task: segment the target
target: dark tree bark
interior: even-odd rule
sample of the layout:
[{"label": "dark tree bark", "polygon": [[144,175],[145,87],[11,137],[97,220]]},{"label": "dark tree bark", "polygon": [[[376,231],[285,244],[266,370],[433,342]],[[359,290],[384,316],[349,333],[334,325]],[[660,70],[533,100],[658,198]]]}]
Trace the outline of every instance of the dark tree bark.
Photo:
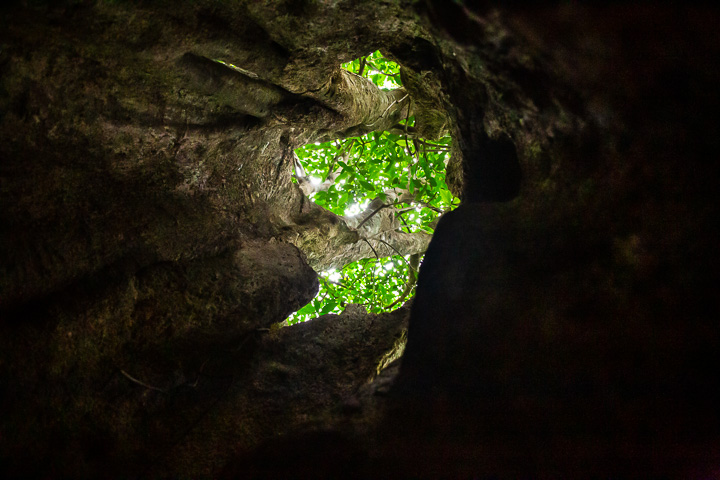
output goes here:
[{"label": "dark tree bark", "polygon": [[[345,459],[369,477],[564,476],[709,476],[720,458],[719,375],[717,212],[718,82],[720,47],[715,30],[720,15],[711,8],[551,6],[532,8],[428,0],[417,2],[18,2],[0,7],[0,405],[0,475],[52,477],[201,477],[292,474],[331,478],[337,473],[329,459]],[[403,240],[411,252],[425,247],[428,237],[381,236],[392,220],[381,212],[361,227],[309,203],[292,179],[293,149],[306,143],[393,128],[411,108],[420,133],[429,138],[451,131],[454,150],[446,178],[464,205],[441,221],[421,271],[409,325],[406,356],[368,384],[406,326],[406,309],[375,317],[356,308],[293,328],[274,327],[317,292],[317,270],[342,264]],[[405,89],[385,94],[338,65],[380,48],[401,64]],[[304,455],[286,456],[287,446],[297,446]]]},{"label": "dark tree bark", "polygon": [[[53,3],[3,6],[0,52],[2,66],[0,163],[2,170],[0,276],[2,404],[5,412],[0,443],[3,469],[14,475],[96,476],[108,469],[118,475],[211,475],[234,451],[310,422],[331,425],[332,412],[355,388],[365,383],[403,328],[403,311],[384,317],[358,314],[335,321],[340,333],[324,327],[326,320],[290,330],[301,337],[277,335],[271,327],[309,301],[317,290],[316,270],[362,257],[369,243],[381,243],[347,226],[345,220],[308,202],[291,179],[293,149],[305,143],[386,129],[408,116],[409,101],[405,91],[382,92],[368,81],[339,69],[340,63],[375,49],[380,38],[351,31],[378,13],[376,7],[340,8],[330,19],[321,11],[301,13],[283,6],[246,2],[231,6],[223,4],[143,5]],[[292,388],[268,402],[272,375],[261,376],[265,363],[281,368],[283,350],[296,351],[285,339],[335,344],[320,361],[316,347],[294,354],[301,377],[284,375]],[[311,365],[319,361],[334,374],[310,375]],[[380,238],[402,250],[389,233]],[[304,17],[317,28],[298,28]],[[427,235],[406,236],[419,238],[425,249]]]},{"label": "dark tree bark", "polygon": [[[457,130],[454,137],[463,155],[464,205],[441,219],[421,270],[409,325],[408,342],[384,429],[387,462],[399,475],[462,478],[477,475],[575,477],[594,475],[623,478],[658,477],[687,478],[715,475],[720,451],[720,416],[715,406],[720,398],[718,304],[713,291],[718,279],[717,256],[710,254],[720,238],[712,218],[717,215],[718,164],[705,156],[719,147],[718,123],[713,120],[720,102],[711,85],[716,81],[720,44],[710,25],[719,18],[717,10],[633,7],[517,9],[500,16],[482,6],[469,11],[430,0],[425,11],[443,39],[473,45],[462,53],[446,52],[443,69],[461,72],[449,88]],[[539,47],[549,55],[515,56],[525,48]],[[546,133],[527,134],[550,119]],[[467,74],[467,66],[481,66],[475,77]],[[465,22],[448,22],[454,11]],[[541,142],[523,146],[523,138]]]}]

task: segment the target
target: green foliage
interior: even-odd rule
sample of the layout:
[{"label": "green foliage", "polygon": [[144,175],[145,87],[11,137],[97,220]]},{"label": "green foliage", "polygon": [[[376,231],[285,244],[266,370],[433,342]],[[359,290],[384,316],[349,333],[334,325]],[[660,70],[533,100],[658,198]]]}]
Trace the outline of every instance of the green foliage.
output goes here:
[{"label": "green foliage", "polygon": [[383,57],[379,50],[342,65],[342,68],[362,76],[369,79],[377,86],[382,89],[389,90],[395,89],[401,87],[399,67],[398,64]]},{"label": "green foliage", "polygon": [[[353,215],[361,212],[371,200],[389,190],[407,190],[416,195],[416,208],[402,215],[403,229],[409,232],[423,230],[432,234],[432,230],[427,226],[437,215],[437,211],[447,211],[455,200],[445,183],[445,168],[449,153],[449,137],[431,145],[421,140],[414,141],[406,136],[387,132],[374,132],[361,137],[355,137],[331,143],[311,144],[295,150],[307,174],[320,182],[334,171],[340,169],[341,173],[329,189],[311,194],[311,200],[339,215]],[[411,207],[408,203],[399,207]]]},{"label": "green foliage", "polygon": [[[319,191],[309,196],[314,202],[339,215],[348,216],[356,215],[364,210],[373,199],[379,197],[385,201],[387,192],[411,192],[415,197],[415,202],[394,205],[403,231],[433,233],[431,224],[441,212],[449,211],[459,201],[450,192],[445,182],[445,168],[449,157],[450,137],[431,142],[410,135],[415,120],[411,117],[402,122],[393,132],[377,132],[333,142],[305,145],[295,151],[307,175],[318,185],[334,172],[340,172],[335,181],[326,191]],[[385,312],[402,294],[408,278],[408,256],[395,255],[384,259],[367,258],[346,266],[340,271],[333,270],[320,273],[320,291],[314,300],[287,319],[290,324],[308,320],[327,313],[340,313],[349,303],[362,304],[372,313]],[[346,69],[363,75],[382,88],[399,88],[399,67],[395,63],[383,58],[379,51],[343,65]]]},{"label": "green foliage", "polygon": [[393,303],[403,291],[407,279],[406,268],[407,259],[398,255],[382,259],[370,258],[361,260],[348,265],[340,271],[330,270],[320,274],[320,291],[314,299],[290,318],[289,323],[296,323],[329,313],[339,313],[349,304],[363,304],[371,313],[379,313],[387,310],[387,306]]}]

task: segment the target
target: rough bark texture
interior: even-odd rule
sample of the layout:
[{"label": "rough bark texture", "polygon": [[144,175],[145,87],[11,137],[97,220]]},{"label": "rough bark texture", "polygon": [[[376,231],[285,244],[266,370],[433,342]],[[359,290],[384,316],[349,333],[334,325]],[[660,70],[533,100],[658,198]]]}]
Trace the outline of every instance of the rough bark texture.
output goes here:
[{"label": "rough bark texture", "polygon": [[[404,232],[399,230],[400,224],[390,203],[385,204],[389,207],[383,209],[383,203],[376,198],[364,212],[353,217],[335,217],[334,223],[329,222],[321,224],[322,228],[318,229],[317,222],[309,220],[312,216],[305,217],[306,225],[300,225],[286,232],[285,240],[295,245],[306,254],[308,263],[318,272],[333,268],[339,269],[348,264],[364,258],[383,258],[393,255],[409,255],[426,252],[432,235],[421,232]],[[328,214],[315,205],[312,213],[324,216]],[[339,239],[334,241],[328,239]]]},{"label": "rough bark texture", "polygon": [[[0,439],[3,469],[15,475],[94,476],[109,471],[117,476],[156,473],[211,476],[229,457],[230,449],[250,446],[318,417],[325,419],[330,397],[309,384],[305,413],[265,421],[298,399],[278,397],[277,404],[266,402],[267,391],[257,386],[248,371],[279,350],[256,347],[270,327],[310,300],[317,290],[317,279],[301,251],[282,240],[304,233],[321,239],[327,250],[366,244],[335,215],[311,205],[291,181],[293,148],[307,142],[381,129],[408,115],[402,92],[383,93],[363,79],[340,71],[338,64],[373,49],[366,35],[338,42],[333,24],[308,30],[297,28],[303,13],[279,4],[160,3],[143,5],[71,3],[4,6],[0,50],[2,70],[0,167],[2,171],[0,277],[2,406],[4,411]],[[373,343],[357,360],[350,383],[363,384],[382,352],[390,349],[403,326],[381,321],[373,334],[363,332]],[[369,4],[364,11],[339,8],[333,21],[349,26],[374,10]],[[357,342],[352,329],[346,329],[342,341]],[[301,41],[286,36],[292,32],[315,37]],[[341,398],[337,382],[328,382],[335,398]],[[308,16],[321,23],[324,15],[319,9]],[[187,463],[170,461],[187,450]]]},{"label": "rough bark texture", "polygon": [[[718,128],[720,42],[715,31],[720,15],[711,8],[559,6],[493,9],[484,2],[400,1],[320,2],[18,2],[1,8],[0,23],[0,456],[0,475],[53,477],[134,476],[204,477],[229,476],[335,478],[351,466],[359,477],[557,476],[712,476],[720,463],[718,281]],[[377,363],[405,328],[405,310],[376,317],[354,310],[281,331],[272,326],[313,297],[317,287],[316,269],[335,264],[328,252],[367,247],[346,221],[309,203],[292,180],[292,149],[305,143],[390,127],[408,113],[404,91],[412,96],[419,131],[431,138],[448,129],[454,138],[448,181],[465,205],[441,221],[421,271],[409,326],[407,351],[388,402],[383,400],[398,364],[367,385]],[[339,64],[379,48],[402,64],[406,90],[387,94],[340,70]]]},{"label": "rough bark texture", "polygon": [[[626,478],[656,477],[689,478],[716,476],[720,450],[719,380],[718,257],[712,253],[720,238],[716,222],[718,163],[706,155],[718,149],[718,96],[712,85],[717,81],[720,41],[711,26],[718,18],[717,10],[633,7],[520,9],[500,15],[478,5],[475,19],[438,2],[426,2],[426,12],[438,33],[444,73],[455,81],[446,85],[456,122],[455,141],[461,152],[466,204],[441,219],[422,268],[408,332],[408,342],[385,426],[386,464],[402,475],[465,477],[484,475],[576,478],[591,475]],[[487,203],[516,197],[507,204]]]}]

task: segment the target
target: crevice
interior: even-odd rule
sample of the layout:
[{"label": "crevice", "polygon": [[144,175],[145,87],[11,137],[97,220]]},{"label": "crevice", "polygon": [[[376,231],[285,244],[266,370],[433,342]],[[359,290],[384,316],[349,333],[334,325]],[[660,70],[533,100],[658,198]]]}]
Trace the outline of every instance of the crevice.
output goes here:
[{"label": "crevice", "polygon": [[509,137],[503,137],[496,139],[489,138],[483,131],[480,137],[480,142],[463,149],[464,167],[464,184],[463,201],[472,203],[481,202],[507,202],[518,196],[521,187],[522,173],[514,142]]}]

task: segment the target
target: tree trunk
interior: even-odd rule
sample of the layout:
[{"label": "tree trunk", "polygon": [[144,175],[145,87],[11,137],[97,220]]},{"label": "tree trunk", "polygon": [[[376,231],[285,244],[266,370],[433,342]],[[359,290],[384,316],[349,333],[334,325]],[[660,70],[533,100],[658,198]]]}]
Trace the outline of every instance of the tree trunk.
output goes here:
[{"label": "tree trunk", "polygon": [[[708,8],[560,6],[490,9],[483,2],[343,1],[332,2],[18,2],[0,7],[0,409],[0,475],[7,477],[191,477],[240,476],[338,478],[346,460],[369,477],[576,476],[709,476],[720,455],[717,300],[717,166],[706,153],[719,151],[717,11]],[[450,130],[454,143],[446,181],[464,205],[441,221],[420,274],[409,326],[407,353],[388,397],[397,362],[368,385],[403,335],[408,309],[372,316],[357,308],[282,330],[275,325],[311,299],[318,289],[316,270],[337,268],[357,258],[424,250],[428,236],[396,233],[390,210],[382,209],[365,223],[341,218],[311,203],[291,180],[294,148],[309,143],[388,129],[414,113],[418,132],[431,138]],[[380,48],[403,66],[404,89],[384,93],[338,65]]]},{"label": "tree trunk", "polygon": [[[291,181],[293,149],[303,144],[385,129],[408,116],[409,100],[405,91],[383,92],[368,81],[339,69],[340,62],[364,53],[379,39],[342,33],[343,44],[316,50],[343,24],[351,29],[376,9],[340,9],[324,29],[310,32],[318,38],[292,39],[287,32],[303,35],[291,15],[279,24],[275,8],[248,2],[232,6],[189,4],[171,8],[112,4],[57,4],[3,7],[0,59],[2,78],[0,117],[2,181],[0,303],[2,309],[0,373],[4,411],[0,444],[3,468],[11,475],[96,476],[109,469],[118,475],[213,475],[221,449],[226,460],[235,447],[249,447],[272,435],[314,420],[330,424],[328,413],[367,380],[402,329],[403,311],[381,317],[359,313],[324,320],[278,333],[270,327],[312,299],[319,285],[306,259],[318,270],[373,254],[359,233],[350,229],[342,218],[311,204]],[[378,237],[402,251],[411,236],[387,232]],[[304,242],[296,242],[303,252],[285,241],[303,237],[322,242],[322,259]],[[291,387],[269,402],[275,373]],[[327,373],[313,374],[306,368],[319,354]],[[390,254],[390,247],[370,238],[378,253]],[[287,352],[297,352],[287,368],[279,366]],[[181,451],[187,452],[188,463],[170,462]],[[318,353],[315,341],[326,344],[330,351]],[[207,431],[224,431],[208,442]],[[305,353],[284,340],[304,344]],[[315,23],[325,16],[315,11]]]}]

